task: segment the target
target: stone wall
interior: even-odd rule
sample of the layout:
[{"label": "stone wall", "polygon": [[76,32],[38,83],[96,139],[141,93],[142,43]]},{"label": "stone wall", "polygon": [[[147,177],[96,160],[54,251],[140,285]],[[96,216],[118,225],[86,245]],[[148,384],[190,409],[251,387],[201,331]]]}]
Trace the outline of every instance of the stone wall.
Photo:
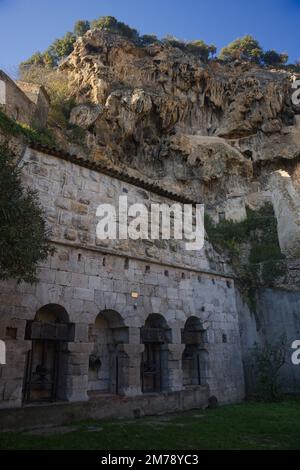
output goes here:
[{"label": "stone wall", "polygon": [[24,124],[31,125],[35,112],[36,108],[35,104],[23,93],[13,80],[8,77],[4,72],[0,71],[1,95],[1,99],[0,103],[2,108],[7,116],[15,120],[23,122]]},{"label": "stone wall", "polygon": [[111,204],[118,209],[118,200],[120,196],[127,196],[128,206],[134,203],[143,203],[149,208],[152,203],[177,204],[174,200],[168,199],[141,188],[71,162],[30,149],[28,149],[23,158],[26,168],[23,178],[25,183],[32,187],[36,187],[42,205],[45,209],[45,215],[49,225],[52,240],[70,245],[95,249],[106,248],[130,257],[140,257],[171,265],[194,267],[198,270],[211,271],[211,264],[215,267],[215,272],[230,275],[231,271],[220,256],[215,253],[207,240],[203,249],[199,251],[188,251],[184,240],[106,240],[99,240],[96,236],[96,227],[99,220],[96,215],[99,204]]},{"label": "stone wall", "polygon": [[34,117],[34,124],[40,128],[46,127],[47,123],[49,109],[50,99],[46,91],[43,86],[38,85],[18,80],[16,81],[17,85],[25,94],[36,106]]},{"label": "stone wall", "polygon": [[15,82],[8,76],[4,72],[0,70],[0,106],[7,116],[13,119],[21,122],[27,125],[34,125],[40,128],[46,127],[49,107],[49,98],[43,87],[23,82]]},{"label": "stone wall", "polygon": [[119,358],[120,378],[118,394],[132,396],[141,395],[141,358],[146,346],[141,341],[141,330],[150,314],[158,314],[165,320],[168,330],[168,339],[164,344],[165,391],[178,391],[183,389],[182,356],[185,346],[182,339],[182,331],[188,318],[193,317],[200,320],[203,336],[202,350],[205,354],[205,383],[209,390],[209,395],[214,395],[222,402],[233,402],[242,399],[244,391],[240,341],[234,282],[225,272],[224,263],[215,255],[214,265],[220,273],[211,271],[209,257],[214,255],[209,246],[197,253],[185,251],[184,242],[165,241],[161,244],[141,241],[97,241],[95,231],[97,220],[95,215],[98,204],[106,202],[116,202],[118,196],[126,194],[131,202],[168,202],[158,195],[60,158],[27,149],[23,158],[23,175],[24,183],[36,188],[50,228],[54,252],[39,269],[39,282],[35,285],[2,282],[0,286],[0,338],[5,339],[7,346],[7,364],[0,369],[0,408],[21,406],[26,354],[32,347],[32,340],[25,339],[28,322],[36,319],[36,313],[43,307],[56,305],[63,309],[70,323],[75,325],[74,339],[63,344],[67,359],[65,396],[68,401],[88,400],[88,380],[90,356],[93,350],[90,333],[95,324],[100,312],[104,312],[108,321],[117,317],[119,324],[109,326],[113,329],[121,327],[127,333],[117,340],[115,351]]},{"label": "stone wall", "polygon": [[247,390],[249,392],[253,391],[254,379],[252,372],[247,366],[249,354],[255,343],[264,345],[267,341],[272,344],[284,337],[286,338],[286,362],[281,371],[281,379],[282,391],[290,393],[299,393],[300,375],[300,366],[293,365],[291,359],[292,354],[294,351],[290,348],[293,342],[300,339],[300,294],[296,292],[291,292],[278,289],[273,289],[269,288],[260,290],[257,297],[257,310],[255,314],[250,312],[248,306],[244,303],[239,295],[237,297],[237,303],[239,315],[241,338],[241,345],[244,364],[245,375]]}]

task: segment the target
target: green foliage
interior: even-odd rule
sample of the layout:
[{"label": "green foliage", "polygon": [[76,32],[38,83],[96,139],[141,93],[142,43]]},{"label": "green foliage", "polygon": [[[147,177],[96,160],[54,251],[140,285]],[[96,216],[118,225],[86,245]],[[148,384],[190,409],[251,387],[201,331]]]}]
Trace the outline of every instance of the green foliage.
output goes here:
[{"label": "green foliage", "polygon": [[74,125],[69,124],[68,129],[68,134],[71,141],[79,145],[84,145],[86,134],[86,130],[81,127],[77,125],[73,124]]},{"label": "green foliage", "polygon": [[277,230],[277,223],[271,204],[267,204],[258,210],[247,209],[247,218],[240,222],[235,222],[228,220],[224,220],[215,225],[207,214],[205,217],[205,227],[209,239],[217,251],[225,251],[236,269],[243,285],[250,291],[261,285],[272,286],[276,278],[285,274],[286,270],[285,262],[279,246]]},{"label": "green foliage", "polygon": [[189,42],[181,40],[171,35],[167,35],[166,37],[162,39],[162,42],[173,47],[176,47],[183,51],[194,55],[206,62],[207,62],[209,58],[213,56],[216,52],[216,46],[207,44],[202,40],[197,40]]},{"label": "green foliage", "polygon": [[214,56],[216,53],[217,49],[215,45],[210,45],[206,44],[203,40],[196,40],[186,44],[187,51],[193,54],[199,56],[203,61],[207,62],[209,58]]},{"label": "green foliage", "polygon": [[20,171],[13,162],[14,157],[3,144],[0,148],[0,279],[4,280],[10,278],[31,283],[35,281],[38,262],[45,260],[49,254],[50,246],[47,240],[47,233],[42,211],[36,201],[37,197],[35,192],[29,189],[25,189],[22,185],[20,177]]},{"label": "green foliage", "polygon": [[22,62],[20,65],[19,69],[21,73],[33,67],[48,68],[52,68],[57,65],[57,64],[53,56],[47,51],[43,53],[39,51],[34,54],[27,60]]},{"label": "green foliage", "polygon": [[58,69],[54,69],[37,66],[32,66],[29,68],[21,70],[21,76],[22,80],[38,84],[43,85],[47,91],[50,97],[50,106],[48,119],[49,125],[57,125],[64,129],[68,126],[68,122],[71,109],[76,105],[75,99],[72,95],[69,83],[66,75]]},{"label": "green foliage", "polygon": [[104,419],[79,421],[71,421],[69,426],[65,428],[66,433],[57,432],[57,428],[49,428],[47,434],[42,427],[42,421],[40,425],[41,429],[34,432],[25,432],[20,429],[18,432],[1,432],[0,449],[6,451],[27,450],[52,450],[56,451],[65,450],[92,450],[96,451],[103,450],[166,450],[202,449],[201,451],[214,450],[267,450],[272,451],[276,459],[276,451],[289,450],[299,451],[300,421],[300,405],[296,396],[292,399],[274,403],[252,402],[243,402],[238,404],[222,406],[212,409],[198,409],[170,414],[166,417],[161,415],[122,420],[118,419]]},{"label": "green foliage", "polygon": [[271,259],[266,261],[262,264],[262,267],[261,276],[263,284],[268,285],[272,285],[273,281],[277,278],[281,276],[284,276],[286,272],[286,266],[284,262],[275,259]]},{"label": "green foliage", "polygon": [[33,141],[43,145],[50,146],[50,147],[55,146],[55,139],[50,129],[41,130],[30,127],[22,123],[13,120],[8,117],[0,110],[0,128],[2,132],[6,135],[10,135],[15,136],[22,135],[29,141]]},{"label": "green foliage", "polygon": [[259,345],[256,343],[252,349],[248,358],[248,364],[251,368],[254,388],[253,392],[254,398],[265,401],[274,401],[281,397],[280,371],[286,361],[287,338],[284,334],[277,341],[271,342],[267,341],[264,345]]},{"label": "green foliage", "polygon": [[[20,64],[20,70],[21,74],[31,67],[41,67],[50,68],[57,67],[60,61],[67,57],[74,49],[74,45],[77,39],[82,36],[91,28],[95,28],[116,33],[121,35],[137,43],[138,43],[140,39],[138,31],[122,22],[111,16],[104,16],[90,22],[86,20],[80,20],[75,23],[73,32],[67,32],[65,36],[57,39],[51,44],[47,50],[43,53],[39,51],[34,54],[27,60]],[[144,41],[148,40],[147,39],[146,35],[143,40]],[[148,38],[149,41],[150,36]]]},{"label": "green foliage", "polygon": [[61,60],[68,56],[72,52],[74,48],[74,44],[76,40],[76,35],[68,31],[63,38],[57,39],[54,41],[44,53],[39,52],[39,51],[32,55],[29,59],[25,61],[20,64],[20,73],[33,66],[52,68],[57,66]]},{"label": "green foliage", "polygon": [[192,54],[204,61],[207,62],[209,58],[214,56],[216,52],[216,46],[207,44],[202,40],[197,40],[189,42],[183,41],[170,35],[167,36],[160,41],[156,35],[149,35],[145,34],[140,36],[137,30],[111,16],[103,16],[91,22],[85,20],[80,20],[75,23],[73,32],[69,32],[62,38],[56,39],[44,53],[38,51],[27,60],[20,64],[20,70],[21,74],[32,67],[49,68],[57,67],[60,61],[72,53],[76,39],[82,36],[91,28],[95,28],[113,33],[118,34],[132,41],[138,46],[143,47],[158,43],[162,43],[179,48],[185,52]]},{"label": "green foliage", "polygon": [[285,65],[288,60],[288,55],[283,53],[279,53],[272,49],[272,50],[263,51],[263,50],[258,41],[249,35],[245,36],[237,39],[222,49],[219,55],[219,59],[229,62],[235,60],[240,60],[252,62],[269,66],[281,66]]},{"label": "green foliage", "polygon": [[184,50],[186,45],[185,41],[179,39],[172,35],[169,34],[163,38],[162,39],[162,43],[163,43],[170,46],[180,48],[178,49]]},{"label": "green foliage", "polygon": [[281,67],[288,71],[296,73],[300,73],[300,63],[298,60],[297,62],[293,64],[288,64]]},{"label": "green foliage", "polygon": [[91,26],[89,21],[85,20],[80,20],[76,22],[74,26],[74,34],[76,37],[77,38],[81,37],[89,30]]},{"label": "green foliage", "polygon": [[76,102],[74,97],[69,97],[64,95],[61,100],[56,98],[55,101],[51,102],[51,105],[48,118],[49,124],[56,125],[62,128],[67,128],[69,125],[69,119],[71,110],[76,106]]},{"label": "green foliage", "polygon": [[262,59],[265,65],[273,66],[280,65],[285,65],[288,60],[288,56],[287,54],[279,53],[274,50],[268,50],[263,53]]},{"label": "green foliage", "polygon": [[206,215],[206,229],[211,241],[224,246],[232,242],[239,244],[253,240],[254,242],[258,240],[259,232],[260,230],[260,239],[265,241],[265,244],[276,243],[278,248],[275,252],[280,253],[277,234],[277,224],[274,215],[272,204],[266,204],[258,210],[253,210],[247,207],[247,218],[240,222],[236,222],[229,220],[224,220],[217,224],[214,224],[208,215]]},{"label": "green foliage", "polygon": [[[160,41],[156,35],[140,35],[137,30],[118,20],[112,16],[102,16],[90,22],[87,20],[80,20],[75,23],[73,32],[67,32],[64,37],[56,39],[45,52],[38,51],[27,60],[20,64],[20,70],[28,69],[32,66],[37,67],[54,68],[66,57],[74,50],[74,44],[76,40],[84,35],[89,29],[94,28],[121,35],[133,42],[138,46],[143,47],[158,43],[163,43],[178,48],[187,53],[193,54],[205,62],[214,57],[217,51],[216,45],[210,44],[206,44],[203,40],[183,41],[171,35],[168,35]],[[271,50],[264,51],[257,40],[249,35],[247,35],[232,42],[221,50],[219,58],[224,61],[229,62],[237,59],[270,66],[277,66],[286,67],[292,71],[298,71],[299,67],[295,64],[285,65],[288,59],[288,55]]]},{"label": "green foliage", "polygon": [[122,36],[135,42],[138,42],[139,38],[139,34],[137,30],[128,26],[128,25],[122,22],[118,21],[115,17],[111,16],[103,16],[91,22],[91,27],[119,34]]},{"label": "green foliage", "polygon": [[276,240],[269,240],[269,243],[259,243],[253,242],[251,248],[249,259],[250,263],[259,263],[267,261],[271,259],[281,259],[282,255],[279,247]]},{"label": "green foliage", "polygon": [[72,52],[74,48],[74,44],[76,40],[76,36],[72,33],[71,32],[67,32],[65,36],[63,38],[57,39],[56,39],[46,52],[46,54],[48,53],[53,59],[54,64],[57,65],[59,62],[61,60],[68,56]]},{"label": "green foliage", "polygon": [[156,35],[149,35],[145,34],[145,35],[140,36],[139,40],[139,44],[142,46],[148,46],[152,44],[158,43],[160,42]]},{"label": "green foliage", "polygon": [[243,37],[235,40],[221,50],[219,57],[222,60],[226,61],[237,60],[235,59],[259,63],[263,55],[263,51],[258,41],[251,36],[247,35]]}]

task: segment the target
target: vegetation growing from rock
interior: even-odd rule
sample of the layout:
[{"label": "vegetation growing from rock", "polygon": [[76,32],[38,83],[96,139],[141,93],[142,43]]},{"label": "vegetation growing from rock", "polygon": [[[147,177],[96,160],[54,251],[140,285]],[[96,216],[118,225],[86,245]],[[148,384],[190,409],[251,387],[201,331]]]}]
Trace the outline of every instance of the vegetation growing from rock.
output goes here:
[{"label": "vegetation growing from rock", "polygon": [[219,57],[222,60],[228,61],[233,60],[242,60],[259,63],[263,54],[263,50],[258,41],[251,36],[247,35],[242,38],[236,39],[221,50]]},{"label": "vegetation growing from rock", "polygon": [[206,216],[206,229],[209,239],[217,251],[225,251],[229,257],[230,261],[236,270],[243,285],[247,289],[248,293],[252,293],[257,287],[264,286],[272,286],[278,277],[282,276],[286,273],[285,258],[280,250],[277,231],[277,223],[272,204],[266,204],[258,210],[247,209],[247,218],[240,222],[234,222],[229,220],[225,220],[215,225],[209,216]]},{"label": "vegetation growing from rock", "polygon": [[103,16],[91,22],[91,28],[94,29],[96,28],[102,30],[119,34],[124,37],[134,42],[138,42],[139,38],[139,34],[137,30],[128,26],[128,25],[118,20],[114,17],[110,16]]},{"label": "vegetation growing from rock", "polygon": [[226,46],[220,51],[219,58],[224,61],[229,62],[235,60],[239,60],[251,62],[259,64],[263,64],[272,66],[279,65],[284,65],[288,60],[288,55],[286,54],[279,53],[274,50],[269,50],[264,52],[263,49],[257,40],[250,35],[245,36],[237,39],[232,42]]},{"label": "vegetation growing from rock", "polygon": [[274,50],[268,50],[263,53],[262,59],[264,63],[265,64],[270,66],[283,65],[288,61],[288,56],[287,54],[279,53]]},{"label": "vegetation growing from rock", "polygon": [[0,145],[0,279],[3,280],[13,278],[19,281],[34,282],[36,279],[38,263],[46,259],[50,251],[50,247],[47,237],[47,232],[42,210],[36,201],[36,193],[30,189],[23,187],[20,177],[20,171],[14,163],[15,156],[10,152],[6,146]]},{"label": "vegetation growing from rock", "polygon": [[90,22],[86,20],[80,20],[75,23],[73,32],[67,32],[65,36],[54,41],[44,53],[39,51],[34,54],[27,60],[20,64],[21,73],[32,66],[39,66],[52,68],[57,66],[59,62],[69,55],[73,51],[75,42],[78,38],[83,36],[89,29],[97,29],[117,34],[133,42],[137,45],[142,47],[150,45],[154,43],[160,43],[169,45],[179,48],[187,53],[193,54],[206,61],[216,53],[216,46],[206,44],[203,40],[185,41],[178,39],[171,35],[167,36],[160,41],[156,35],[140,35],[136,29],[129,26],[123,22],[119,21],[114,16],[103,16]]},{"label": "vegetation growing from rock", "polygon": [[55,145],[55,139],[50,129],[45,129],[41,130],[30,127],[27,125],[11,119],[7,116],[0,110],[0,129],[4,135],[9,136],[23,136],[28,141],[34,142],[51,147]]},{"label": "vegetation growing from rock", "polygon": [[285,334],[278,339],[271,342],[267,340],[262,346],[256,343],[250,352],[247,360],[249,368],[247,369],[252,371],[253,382],[251,385],[252,392],[250,397],[263,401],[275,401],[282,397],[280,378],[280,372],[286,361],[287,339]]},{"label": "vegetation growing from rock", "polygon": [[75,23],[74,28],[74,33],[76,37],[77,38],[82,37],[90,28],[90,22],[86,20],[79,20]]},{"label": "vegetation growing from rock", "polygon": [[47,68],[40,65],[33,65],[28,68],[21,68],[20,73],[22,80],[44,86],[48,93],[50,98],[50,105],[48,121],[51,126],[57,126],[63,128],[68,128],[68,121],[71,110],[76,104],[71,92],[70,86],[67,78],[63,73],[56,69]]},{"label": "vegetation growing from rock", "polygon": [[173,36],[169,35],[162,39],[162,43],[181,49],[184,52],[189,53],[193,55],[206,62],[215,55],[217,49],[215,45],[210,45],[206,44],[203,40],[185,41],[179,39]]}]

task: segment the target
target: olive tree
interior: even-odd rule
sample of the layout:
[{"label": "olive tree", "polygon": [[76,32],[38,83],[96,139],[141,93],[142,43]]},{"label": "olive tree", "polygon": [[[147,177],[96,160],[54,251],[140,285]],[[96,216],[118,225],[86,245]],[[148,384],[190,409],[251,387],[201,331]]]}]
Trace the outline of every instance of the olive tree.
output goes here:
[{"label": "olive tree", "polygon": [[23,186],[20,175],[20,170],[14,163],[15,159],[14,155],[9,151],[6,145],[0,145],[0,279],[3,280],[13,278],[19,281],[32,282],[36,281],[37,269],[38,263],[46,259],[50,251],[50,245],[47,236],[48,235],[45,222],[43,216],[43,212],[37,201],[37,197],[36,192]]}]

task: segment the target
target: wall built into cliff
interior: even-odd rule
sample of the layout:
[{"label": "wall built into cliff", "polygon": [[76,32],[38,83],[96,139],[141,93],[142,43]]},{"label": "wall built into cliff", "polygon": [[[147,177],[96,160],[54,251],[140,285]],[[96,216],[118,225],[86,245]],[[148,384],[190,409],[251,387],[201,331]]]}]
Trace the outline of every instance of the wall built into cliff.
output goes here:
[{"label": "wall built into cliff", "polygon": [[280,343],[282,338],[285,348],[285,363],[280,372],[280,382],[282,391],[289,393],[299,393],[300,389],[300,366],[292,364],[292,355],[294,351],[291,347],[293,342],[300,339],[300,293],[279,289],[268,288],[259,290],[257,294],[256,305],[256,313],[251,312],[238,293],[237,296],[237,306],[239,313],[239,320],[241,340],[241,345],[243,358],[246,388],[246,393],[252,393],[257,380],[249,363],[249,355],[256,342],[260,345]]}]

